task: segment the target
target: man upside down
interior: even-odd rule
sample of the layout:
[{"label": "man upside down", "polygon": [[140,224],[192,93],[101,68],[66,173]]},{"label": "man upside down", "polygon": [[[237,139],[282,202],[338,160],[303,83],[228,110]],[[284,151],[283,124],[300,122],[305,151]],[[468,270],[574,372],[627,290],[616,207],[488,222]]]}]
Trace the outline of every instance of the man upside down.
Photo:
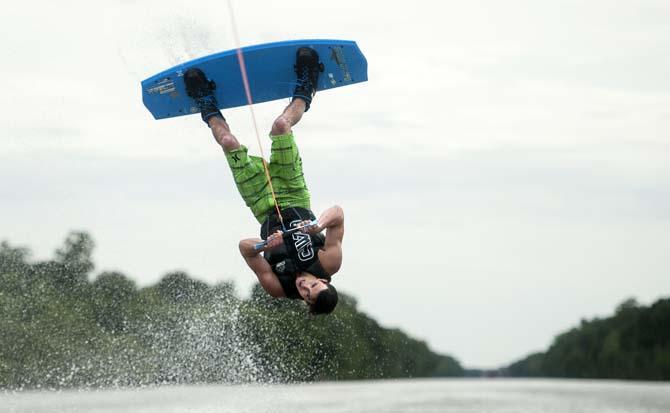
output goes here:
[{"label": "man upside down", "polygon": [[[274,193],[274,197],[266,175],[264,161],[259,157],[248,155],[247,148],[239,143],[218,108],[214,92],[216,85],[198,68],[189,69],[183,74],[187,93],[196,102],[204,122],[209,126],[216,141],[223,149],[239,192],[245,202],[261,225],[260,238],[242,239],[239,244],[239,249],[247,264],[256,275],[262,287],[272,296],[304,300],[313,314],[326,314],[332,312],[337,305],[338,293],[331,283],[331,278],[340,268],[342,261],[342,241],[344,233],[344,215],[341,207],[334,206],[323,211],[316,223],[302,169],[302,161],[294,137],[292,129],[310,108],[321,69],[317,51],[304,47],[297,50],[295,67],[297,82],[291,102],[274,122],[270,134],[272,140],[270,161],[267,165]],[[284,230],[297,227],[302,228],[289,234]]]}]

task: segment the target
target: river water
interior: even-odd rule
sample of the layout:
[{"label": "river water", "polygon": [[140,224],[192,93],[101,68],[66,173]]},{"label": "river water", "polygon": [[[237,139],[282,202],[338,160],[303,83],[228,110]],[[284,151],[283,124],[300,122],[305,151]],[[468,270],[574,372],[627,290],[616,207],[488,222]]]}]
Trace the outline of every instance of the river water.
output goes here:
[{"label": "river water", "polygon": [[120,390],[0,393],[0,412],[102,412],[109,413],[132,412],[149,413],[182,412],[207,413],[212,412],[249,413],[261,412],[294,413],[301,411],[337,413],[342,412],[391,413],[395,412],[532,413],[670,413],[670,383],[631,382],[617,381],[499,379],[415,379],[400,380],[341,382],[289,385],[242,385],[174,386]]}]

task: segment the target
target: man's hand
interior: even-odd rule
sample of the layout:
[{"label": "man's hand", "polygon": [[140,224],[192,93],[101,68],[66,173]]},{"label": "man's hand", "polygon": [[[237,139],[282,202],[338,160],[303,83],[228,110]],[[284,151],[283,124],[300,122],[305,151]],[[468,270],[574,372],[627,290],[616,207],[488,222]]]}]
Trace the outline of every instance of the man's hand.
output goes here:
[{"label": "man's hand", "polygon": [[267,237],[266,241],[266,245],[264,249],[265,250],[272,249],[281,245],[282,245],[283,241],[283,232],[279,230],[278,231],[274,233]]},{"label": "man's hand", "polygon": [[344,219],[344,215],[343,211],[341,207],[336,205],[330,208],[329,208],[322,213],[318,220],[319,226],[321,230],[326,229],[330,230],[336,227],[343,226]]},{"label": "man's hand", "polygon": [[315,223],[311,220],[305,220],[299,223],[300,228],[301,226],[301,231],[308,234],[314,234],[318,233],[322,231],[318,223],[319,222]]}]

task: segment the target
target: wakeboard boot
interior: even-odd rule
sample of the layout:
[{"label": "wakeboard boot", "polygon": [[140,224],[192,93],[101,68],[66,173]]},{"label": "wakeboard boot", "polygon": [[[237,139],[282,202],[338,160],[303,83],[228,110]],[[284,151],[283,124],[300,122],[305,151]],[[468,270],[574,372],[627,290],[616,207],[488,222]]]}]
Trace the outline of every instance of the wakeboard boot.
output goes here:
[{"label": "wakeboard boot", "polygon": [[305,101],[306,105],[305,111],[309,110],[313,96],[316,94],[319,75],[324,69],[323,64],[319,62],[319,55],[314,49],[307,47],[300,47],[296,54],[296,63],[294,67],[297,77],[297,84],[294,90],[293,98],[299,98]]},{"label": "wakeboard boot", "polygon": [[202,70],[197,68],[191,68],[186,71],[183,76],[187,95],[195,100],[196,104],[200,111],[201,115],[203,121],[208,124],[208,120],[212,117],[217,116],[225,120],[218,108],[218,104],[214,92],[216,85],[214,81],[208,79]]}]

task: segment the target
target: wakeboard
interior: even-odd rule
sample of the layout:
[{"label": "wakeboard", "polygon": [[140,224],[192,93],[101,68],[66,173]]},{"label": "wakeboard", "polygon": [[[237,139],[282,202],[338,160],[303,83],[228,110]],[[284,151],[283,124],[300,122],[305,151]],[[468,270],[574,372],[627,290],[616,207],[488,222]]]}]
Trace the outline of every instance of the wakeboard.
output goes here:
[{"label": "wakeboard", "polygon": [[[367,81],[367,60],[354,41],[317,39],[319,40],[297,40],[268,43],[241,48],[245,65],[253,104],[291,97],[296,83],[294,67],[297,50],[301,47],[310,47],[316,50],[324,69],[319,77],[317,90],[321,91]],[[186,94],[182,74],[191,67],[199,68],[217,85],[215,95],[220,110],[248,104],[237,49],[233,49],[188,61],[152,76],[141,82],[143,102],[156,120],[198,113],[200,112],[194,101]]]}]

